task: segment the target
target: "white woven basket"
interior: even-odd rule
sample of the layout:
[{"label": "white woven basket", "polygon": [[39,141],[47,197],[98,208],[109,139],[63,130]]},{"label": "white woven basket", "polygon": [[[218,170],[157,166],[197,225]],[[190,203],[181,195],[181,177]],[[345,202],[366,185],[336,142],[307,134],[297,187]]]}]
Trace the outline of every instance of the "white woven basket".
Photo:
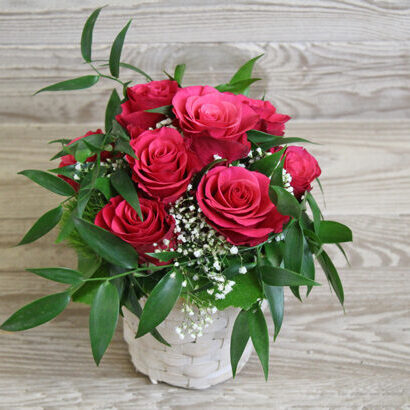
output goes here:
[{"label": "white woven basket", "polygon": [[[232,373],[230,361],[230,339],[233,325],[240,309],[228,308],[223,311],[217,311],[213,317],[213,322],[203,332],[203,336],[193,340],[187,337],[181,341],[175,331],[175,327],[181,325],[185,315],[181,312],[182,305],[180,300],[163,323],[159,325],[157,329],[170,344],[171,348],[162,344],[149,334],[137,339],[135,337],[139,321],[137,317],[127,309],[123,307],[124,319],[124,338],[128,344],[131,358],[136,370],[148,376],[152,383],[163,382],[176,386],[191,389],[204,389],[232,378]],[[250,340],[238,365],[237,373],[239,373],[248,360],[253,350]]]}]

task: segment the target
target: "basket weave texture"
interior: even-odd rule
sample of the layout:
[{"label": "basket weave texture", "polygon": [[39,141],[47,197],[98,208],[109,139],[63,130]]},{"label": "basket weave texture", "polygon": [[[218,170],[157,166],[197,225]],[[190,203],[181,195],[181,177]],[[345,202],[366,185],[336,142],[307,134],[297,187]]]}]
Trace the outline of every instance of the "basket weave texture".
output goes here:
[{"label": "basket weave texture", "polygon": [[[148,376],[152,383],[163,382],[175,386],[191,389],[204,389],[232,378],[232,373],[230,361],[230,339],[233,326],[240,309],[228,308],[223,311],[217,311],[213,316],[213,323],[203,330],[203,336],[193,339],[188,336],[181,340],[175,332],[175,327],[180,326],[185,317],[181,310],[182,305],[180,300],[165,320],[157,328],[163,337],[170,343],[171,347],[162,344],[149,334],[135,340],[139,319],[132,313],[124,307],[124,339],[128,344],[131,358],[136,370]],[[248,360],[253,350],[252,345],[249,341],[238,365],[237,373],[239,373]]]}]

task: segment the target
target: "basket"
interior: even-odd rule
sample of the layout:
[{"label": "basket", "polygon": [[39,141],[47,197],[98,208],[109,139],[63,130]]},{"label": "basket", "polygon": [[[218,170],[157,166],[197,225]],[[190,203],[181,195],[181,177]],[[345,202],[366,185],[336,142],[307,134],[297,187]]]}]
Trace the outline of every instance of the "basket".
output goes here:
[{"label": "basket", "polygon": [[[171,348],[157,341],[150,333],[135,340],[139,320],[134,314],[124,307],[124,338],[128,344],[132,362],[136,370],[148,376],[152,383],[164,382],[171,385],[191,389],[204,389],[232,378],[232,373],[230,359],[230,339],[235,319],[239,312],[238,308],[228,308],[222,311],[217,311],[213,316],[213,322],[203,332],[203,336],[196,339],[187,337],[181,341],[174,328],[180,325],[185,316],[181,311],[182,304],[180,300],[165,320],[157,328],[160,333],[171,345]],[[238,374],[251,356],[253,346],[249,340],[237,369]]]}]

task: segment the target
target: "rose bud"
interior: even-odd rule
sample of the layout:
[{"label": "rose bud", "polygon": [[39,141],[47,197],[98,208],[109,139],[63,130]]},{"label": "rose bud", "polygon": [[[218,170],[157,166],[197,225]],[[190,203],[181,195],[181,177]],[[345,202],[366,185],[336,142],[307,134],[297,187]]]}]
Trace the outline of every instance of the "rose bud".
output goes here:
[{"label": "rose bud", "polygon": [[269,178],[263,174],[240,167],[231,167],[217,166],[208,172],[201,180],[196,194],[199,205],[209,223],[231,243],[235,245],[245,245],[254,246],[266,241],[270,233],[280,233],[283,229],[283,225],[289,221],[289,217],[279,213],[269,197]]},{"label": "rose bud", "polygon": [[[292,178],[290,184],[293,188],[295,197],[299,199],[306,191],[310,191],[312,188],[311,183],[321,175],[321,170],[316,159],[303,147],[295,146],[288,146],[282,155],[286,155],[284,162],[284,169],[289,173]],[[284,147],[276,147],[269,150],[272,152],[276,152],[282,149]]]}]

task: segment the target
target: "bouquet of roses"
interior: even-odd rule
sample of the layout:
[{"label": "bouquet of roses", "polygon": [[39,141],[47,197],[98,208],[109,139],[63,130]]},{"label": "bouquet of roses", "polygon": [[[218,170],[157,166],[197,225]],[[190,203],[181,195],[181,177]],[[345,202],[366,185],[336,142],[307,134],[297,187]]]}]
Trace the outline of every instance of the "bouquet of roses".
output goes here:
[{"label": "bouquet of roses", "polygon": [[[240,308],[232,333],[230,349],[233,375],[249,338],[251,339],[267,377],[269,340],[267,327],[261,305],[266,299],[273,319],[275,339],[282,325],[285,286],[300,300],[302,286],[307,286],[307,295],[316,284],[314,258],[318,261],[338,299],[343,304],[343,289],[337,272],[323,245],[352,241],[351,230],[340,223],[325,220],[311,192],[313,181],[318,181],[321,170],[315,158],[304,148],[290,144],[309,141],[284,137],[285,124],[291,117],[278,113],[269,100],[248,98],[249,87],[258,79],[252,77],[253,66],[261,56],[255,57],[242,66],[228,83],[215,86],[182,86],[185,65],[178,65],[167,79],[156,81],[140,69],[121,61],[121,50],[130,21],[115,39],[107,63],[96,66],[91,57],[92,33],[100,8],[88,18],[83,31],[81,45],[82,56],[95,73],[55,84],[38,91],[57,91],[89,88],[105,77],[121,85],[122,98],[114,88],[107,104],[104,130],[89,131],[81,137],[51,141],[63,146],[52,159],[60,159],[59,167],[49,171],[25,170],[20,173],[47,189],[65,198],[60,205],[41,216],[21,241],[20,245],[35,241],[57,225],[61,228],[56,242],[66,240],[78,252],[78,269],[55,267],[27,269],[34,274],[69,285],[63,292],[44,297],[20,309],[1,325],[1,329],[11,331],[28,329],[49,321],[62,312],[71,301],[90,303],[90,336],[94,360],[99,363],[110,342],[124,306],[140,318],[137,338],[149,333],[162,343],[168,344],[156,328],[164,321],[178,300],[182,301],[185,318],[174,330],[180,338],[199,339],[216,311],[232,307]],[[120,68],[132,70],[147,79],[147,83],[132,85],[119,79]]]}]

